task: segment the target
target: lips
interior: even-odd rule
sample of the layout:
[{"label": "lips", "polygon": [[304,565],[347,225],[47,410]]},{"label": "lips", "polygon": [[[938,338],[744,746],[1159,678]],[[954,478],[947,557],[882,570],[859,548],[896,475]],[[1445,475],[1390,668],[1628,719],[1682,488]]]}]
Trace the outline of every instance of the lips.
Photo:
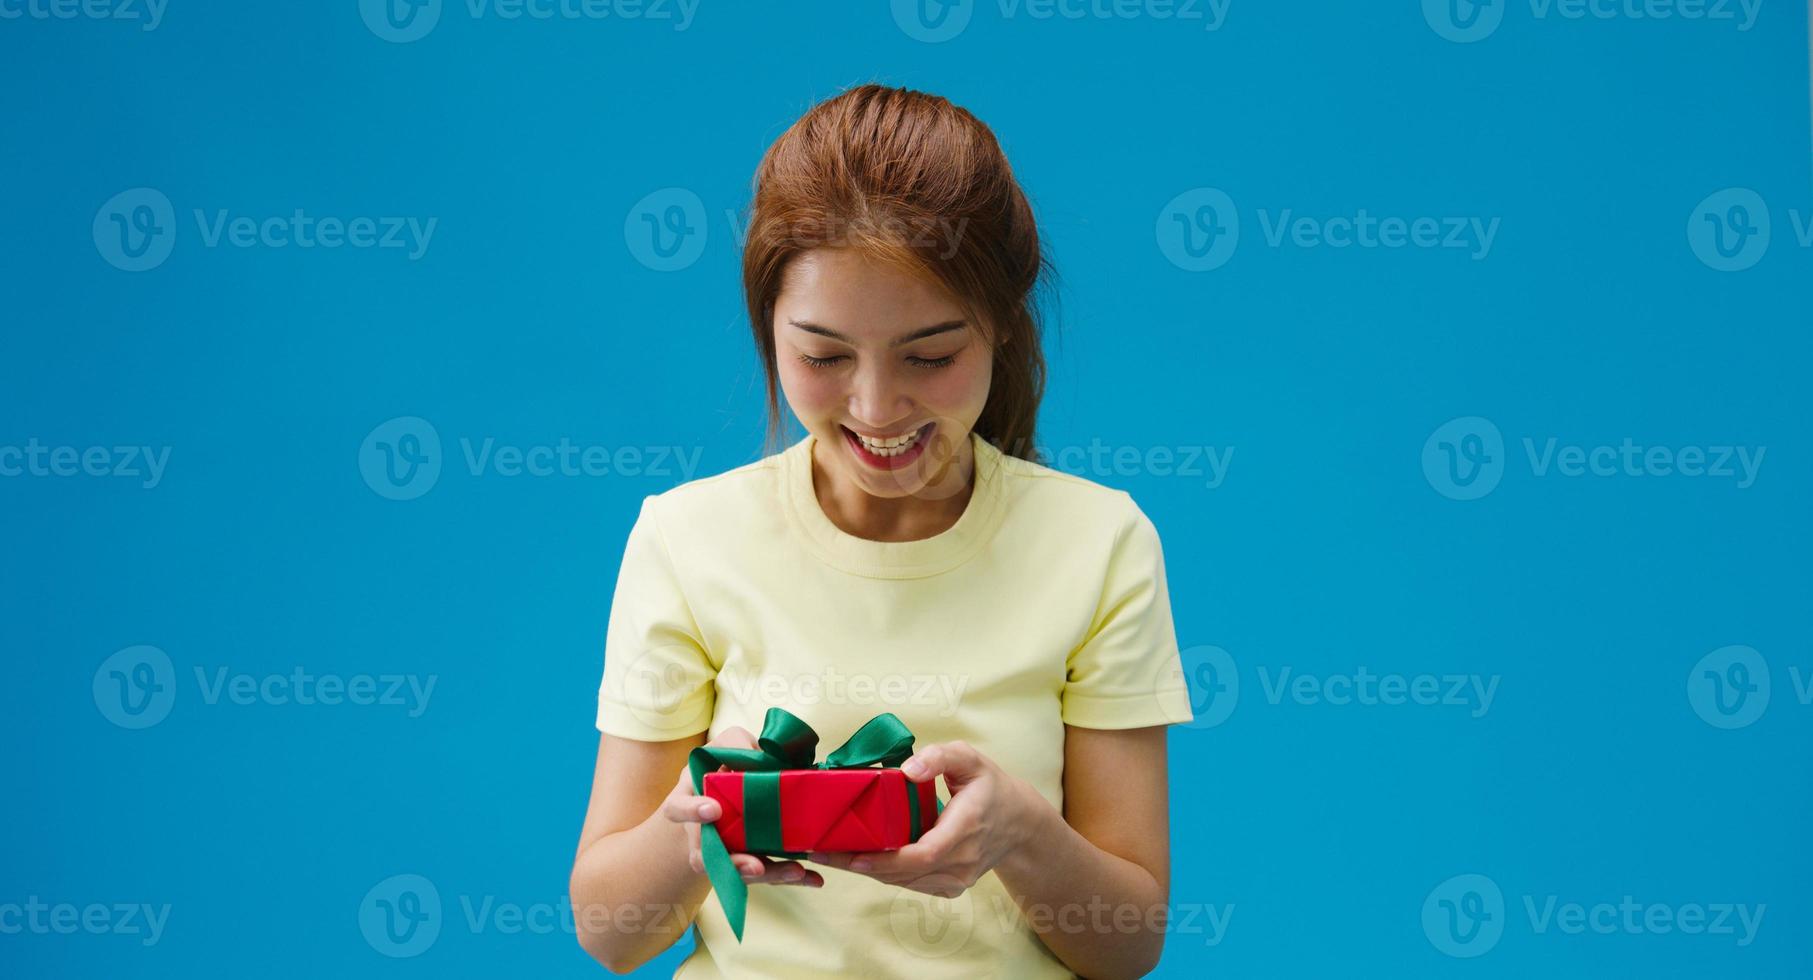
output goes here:
[{"label": "lips", "polygon": [[890,470],[900,469],[910,464],[922,454],[936,423],[929,422],[916,429],[906,433],[872,441],[860,436],[846,426],[841,426],[846,442],[858,458],[867,465],[875,469]]}]

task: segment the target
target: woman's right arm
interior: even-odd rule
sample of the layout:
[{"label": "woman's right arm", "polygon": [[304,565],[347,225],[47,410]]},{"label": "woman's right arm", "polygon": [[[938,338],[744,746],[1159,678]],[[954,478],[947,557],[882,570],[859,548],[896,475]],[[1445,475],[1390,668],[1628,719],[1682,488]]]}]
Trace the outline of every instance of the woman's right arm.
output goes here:
[{"label": "woman's right arm", "polygon": [[709,880],[689,867],[686,825],[667,819],[660,811],[692,748],[705,744],[704,732],[682,739],[651,743],[601,734],[591,795],[570,880],[569,890],[578,939],[587,952],[614,973],[626,973],[657,955],[684,934],[710,886]]},{"label": "woman's right arm", "polygon": [[[686,932],[710,888],[699,852],[699,823],[719,817],[719,805],[694,793],[686,767],[690,750],[704,744],[755,747],[755,738],[742,728],[731,727],[707,744],[704,732],[682,739],[651,742],[601,735],[591,795],[568,888],[581,947],[613,973],[628,973],[665,950]],[[819,886],[823,877],[790,861],[774,861],[745,854],[731,856],[749,882]]]}]

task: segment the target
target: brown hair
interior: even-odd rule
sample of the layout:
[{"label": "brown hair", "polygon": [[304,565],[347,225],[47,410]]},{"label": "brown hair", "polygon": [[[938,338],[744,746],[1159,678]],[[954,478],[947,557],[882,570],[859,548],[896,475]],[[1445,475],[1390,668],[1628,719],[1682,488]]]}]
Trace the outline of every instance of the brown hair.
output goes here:
[{"label": "brown hair", "polygon": [[751,325],[766,377],[768,451],[779,448],[781,419],[772,313],[790,259],[813,247],[852,247],[937,283],[957,298],[994,347],[990,392],[973,430],[1006,454],[1035,459],[1034,435],[1046,370],[1040,341],[1041,313],[1033,291],[1054,274],[1044,258],[1031,208],[992,132],[969,112],[937,95],[867,83],[815,105],[771,145],[756,170],[743,253],[743,285]]}]

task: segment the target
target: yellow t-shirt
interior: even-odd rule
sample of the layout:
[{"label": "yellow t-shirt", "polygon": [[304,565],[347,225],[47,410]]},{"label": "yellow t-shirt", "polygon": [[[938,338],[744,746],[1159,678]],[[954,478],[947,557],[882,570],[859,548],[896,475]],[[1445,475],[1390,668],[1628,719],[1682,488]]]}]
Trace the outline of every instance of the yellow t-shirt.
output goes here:
[{"label": "yellow t-shirt", "polygon": [[[813,489],[810,434],[776,455],[645,498],[627,543],[609,615],[597,728],[613,736],[658,742],[739,725],[758,735],[768,706],[782,706],[816,729],[821,759],[874,715],[891,710],[914,731],[919,745],[963,739],[1061,808],[1064,725],[1117,730],[1189,721],[1193,717],[1180,662],[1156,529],[1127,493],[1008,455],[973,433],[974,489],[958,522],[933,538],[883,543],[846,534],[825,517]],[[942,899],[823,867],[823,889],[751,885],[743,942],[737,942],[715,898],[706,898],[694,926],[696,945],[675,976],[966,978],[1072,976],[1038,939],[992,871],[958,899]]]}]

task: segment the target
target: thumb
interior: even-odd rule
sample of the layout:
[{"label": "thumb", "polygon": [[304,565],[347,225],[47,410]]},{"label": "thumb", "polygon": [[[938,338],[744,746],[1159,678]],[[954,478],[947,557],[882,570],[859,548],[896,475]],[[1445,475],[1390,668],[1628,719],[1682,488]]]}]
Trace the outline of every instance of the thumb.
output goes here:
[{"label": "thumb", "polygon": [[717,737],[710,740],[707,744],[711,746],[743,748],[756,748],[758,743],[755,736],[746,729],[740,726],[730,726],[719,733]]},{"label": "thumb", "polygon": [[900,769],[915,783],[927,782],[942,774],[952,791],[976,778],[984,765],[981,755],[965,742],[955,741],[924,747],[903,763]]}]

